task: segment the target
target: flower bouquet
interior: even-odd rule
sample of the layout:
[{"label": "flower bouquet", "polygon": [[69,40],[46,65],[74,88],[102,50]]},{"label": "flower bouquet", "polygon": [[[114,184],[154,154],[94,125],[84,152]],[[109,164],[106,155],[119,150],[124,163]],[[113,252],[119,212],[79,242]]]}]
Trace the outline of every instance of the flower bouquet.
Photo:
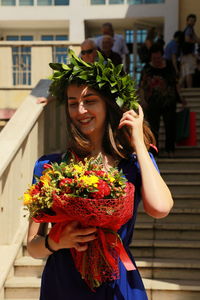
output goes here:
[{"label": "flower bouquet", "polygon": [[122,242],[116,231],[131,218],[133,213],[133,204],[134,188],[133,184],[128,183],[122,172],[115,168],[111,168],[108,172],[103,170],[103,162],[99,159],[84,159],[84,161],[78,161],[73,158],[69,163],[63,162],[60,163],[44,164],[44,168],[43,175],[37,179],[36,183],[30,186],[24,194],[24,203],[34,221],[39,223],[48,222],[56,223],[51,229],[49,235],[55,242],[59,242],[60,236],[66,225],[72,221],[78,221],[82,227],[97,227],[97,239],[88,243],[88,247],[86,251],[80,252],[73,248],[70,249],[76,268],[80,272],[82,277],[92,290],[106,281],[110,281],[119,278],[119,267],[118,269],[119,258],[123,262],[127,270],[131,270],[135,269],[123,246]]}]

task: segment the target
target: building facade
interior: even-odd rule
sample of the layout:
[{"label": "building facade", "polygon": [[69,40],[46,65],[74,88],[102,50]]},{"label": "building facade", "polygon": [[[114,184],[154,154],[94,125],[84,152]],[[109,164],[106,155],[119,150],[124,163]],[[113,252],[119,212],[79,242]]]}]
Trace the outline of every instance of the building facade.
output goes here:
[{"label": "building facade", "polygon": [[[68,46],[73,46],[78,54],[79,50],[78,45],[86,38],[91,37],[95,37],[101,34],[101,25],[105,22],[112,22],[115,32],[123,35],[129,45],[131,58],[130,71],[131,75],[137,79],[137,75],[140,71],[141,66],[138,59],[137,50],[137,45],[143,42],[149,28],[156,27],[163,35],[166,43],[171,39],[174,32],[182,26],[184,26],[184,18],[189,11],[187,0],[0,0],[0,90],[0,102],[2,102],[1,98],[2,90],[11,89],[31,88],[42,78],[47,78],[49,74],[48,62],[53,61],[65,61],[66,57],[66,51]],[[195,3],[200,1],[190,0],[190,8],[195,12]]]}]

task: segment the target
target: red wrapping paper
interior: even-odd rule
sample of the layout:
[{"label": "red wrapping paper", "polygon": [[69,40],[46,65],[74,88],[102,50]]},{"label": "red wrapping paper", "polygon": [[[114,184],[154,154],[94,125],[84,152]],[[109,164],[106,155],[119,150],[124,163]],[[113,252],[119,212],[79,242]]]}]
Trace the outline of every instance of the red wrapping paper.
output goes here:
[{"label": "red wrapping paper", "polygon": [[43,213],[32,219],[38,223],[49,222],[55,223],[51,229],[49,235],[55,242],[59,242],[61,234],[67,224],[73,221],[78,221],[82,227],[97,227],[97,239],[94,240],[88,243],[88,248],[85,252],[80,252],[73,248],[71,252],[76,268],[80,272],[82,277],[91,289],[93,290],[104,282],[118,279],[120,275],[118,265],[120,259],[127,270],[134,270],[135,267],[124,249],[123,244],[117,232],[133,215],[134,191],[134,185],[128,182],[126,185],[125,195],[118,199],[89,199],[77,197],[71,197],[67,196],[61,199],[58,195],[54,194],[52,210],[54,211],[55,215],[48,215]]}]

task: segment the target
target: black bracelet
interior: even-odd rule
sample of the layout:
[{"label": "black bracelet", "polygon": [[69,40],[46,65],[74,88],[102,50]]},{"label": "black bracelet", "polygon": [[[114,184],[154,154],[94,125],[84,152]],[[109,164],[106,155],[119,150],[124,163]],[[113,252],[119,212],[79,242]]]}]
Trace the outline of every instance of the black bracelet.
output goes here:
[{"label": "black bracelet", "polygon": [[48,237],[49,237],[48,233],[45,237],[45,246],[49,251],[53,253],[57,251],[55,250],[53,250],[50,246],[48,242]]}]

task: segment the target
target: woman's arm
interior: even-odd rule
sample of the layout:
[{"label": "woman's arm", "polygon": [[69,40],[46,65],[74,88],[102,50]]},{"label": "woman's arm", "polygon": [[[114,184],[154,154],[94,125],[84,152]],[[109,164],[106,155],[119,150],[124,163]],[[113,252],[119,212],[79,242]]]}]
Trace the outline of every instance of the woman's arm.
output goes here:
[{"label": "woman's arm", "polygon": [[[88,248],[87,243],[95,239],[96,239],[95,233],[97,228],[80,228],[78,222],[73,222],[67,224],[61,235],[59,243],[54,242],[48,235],[48,243],[51,249],[55,251],[65,248],[74,248],[78,251],[84,251]],[[53,253],[45,247],[45,237],[47,233],[47,225],[45,231],[42,228],[43,224],[36,223],[32,220],[30,220],[28,232],[27,243],[27,248],[30,255],[35,258],[44,258]]]},{"label": "woman's arm", "polygon": [[169,189],[154,165],[145,146],[143,132],[143,112],[141,107],[139,105],[139,114],[138,114],[132,110],[125,113],[124,114],[120,122],[119,128],[125,125],[130,128],[131,136],[131,143],[135,150],[140,167],[141,173],[142,185],[141,190],[144,208],[147,213],[153,217],[157,218],[161,218],[167,216],[171,209],[173,205],[173,200]]}]

